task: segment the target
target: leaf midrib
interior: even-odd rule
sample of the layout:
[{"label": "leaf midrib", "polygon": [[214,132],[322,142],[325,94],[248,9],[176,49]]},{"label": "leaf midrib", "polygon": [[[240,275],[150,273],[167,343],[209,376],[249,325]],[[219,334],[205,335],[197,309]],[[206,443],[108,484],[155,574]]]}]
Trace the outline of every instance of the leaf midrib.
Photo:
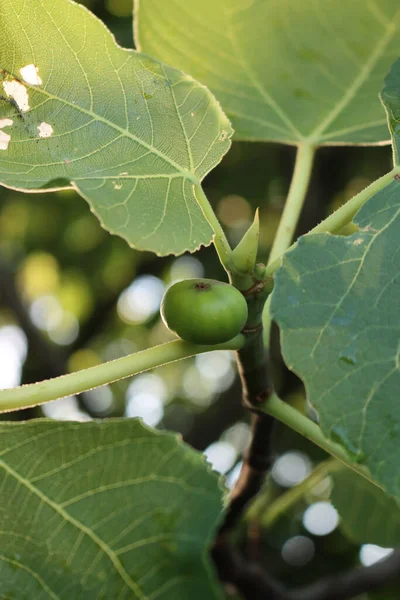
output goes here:
[{"label": "leaf midrib", "polygon": [[228,24],[230,33],[229,37],[231,42],[233,51],[241,65],[245,73],[252,84],[258,91],[268,106],[270,106],[275,113],[288,129],[287,135],[293,134],[297,137],[299,142],[303,139],[303,137],[288,115],[283,110],[276,102],[273,97],[269,94],[262,83],[258,79],[256,75],[253,71],[248,61],[243,54],[237,41],[237,36],[231,18],[233,13],[228,11],[225,6],[225,17]]},{"label": "leaf midrib", "polygon": [[[24,82],[24,86],[29,89],[40,93],[48,98],[59,102],[93,118],[94,120],[102,123],[117,131],[124,136],[131,139],[154,154],[158,156],[180,173],[184,178],[190,180],[194,185],[198,185],[201,183],[197,176],[192,172],[184,168],[153,146],[142,140],[129,131],[128,129],[121,127],[89,109],[84,108],[57,96],[51,93],[45,89],[37,86],[34,86]],[[189,140],[185,138],[188,149],[190,149]],[[18,77],[12,73],[8,73],[13,77],[18,80]],[[34,115],[35,106],[29,111]],[[189,151],[189,159],[191,155]]]},{"label": "leaf midrib", "polygon": [[295,143],[297,144],[307,141],[315,143],[322,141],[324,137],[329,139],[329,135],[326,131],[330,124],[341,114],[344,109],[354,97],[359,89],[366,80],[387,46],[398,29],[398,20],[400,13],[400,8],[394,16],[393,21],[387,27],[387,31],[381,40],[377,45],[375,50],[361,69],[353,84],[346,92],[335,106],[323,120],[310,134],[303,136],[286,113],[284,113],[264,87],[252,70],[248,62],[239,50],[233,26],[230,21],[228,11],[225,11],[227,21],[230,25],[232,48],[254,87],[258,90],[268,105],[286,126],[290,127],[292,131],[298,138]]}]

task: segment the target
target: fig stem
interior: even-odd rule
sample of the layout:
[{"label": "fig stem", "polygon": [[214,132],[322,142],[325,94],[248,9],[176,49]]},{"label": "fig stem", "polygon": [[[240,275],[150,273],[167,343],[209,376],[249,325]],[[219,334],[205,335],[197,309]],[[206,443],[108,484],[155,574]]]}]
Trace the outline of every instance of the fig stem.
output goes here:
[{"label": "fig stem", "polygon": [[324,450],[331,455],[361,475],[375,485],[377,485],[370,475],[369,471],[364,465],[354,462],[354,458],[350,456],[344,447],[325,436],[318,424],[313,421],[294,408],[288,403],[280,399],[276,394],[272,394],[259,408],[260,412],[267,414],[283,423]]},{"label": "fig stem", "polygon": [[195,185],[195,195],[204,215],[214,232],[213,242],[217,252],[220,261],[222,265],[228,273],[235,272],[235,269],[232,258],[232,249],[228,241],[221,225],[210,203],[201,186],[202,185]]},{"label": "fig stem", "polygon": [[35,406],[67,396],[84,392],[92,389],[124,378],[129,377],[150,369],[195,355],[216,350],[237,350],[244,345],[244,336],[240,334],[228,342],[215,345],[199,345],[177,340],[169,342],[95,366],[51,379],[10,389],[0,390],[0,413]]},{"label": "fig stem", "polygon": [[[345,225],[349,223],[363,204],[379,191],[387,186],[399,177],[400,173],[400,167],[396,167],[364,189],[316,226],[307,233],[305,237],[315,234],[322,233],[337,233],[341,231]],[[282,261],[282,254],[269,263],[265,270],[264,274],[265,278],[271,277],[280,266]],[[289,250],[294,247],[293,243]]]},{"label": "fig stem", "polygon": [[305,199],[311,177],[316,147],[308,143],[304,142],[298,146],[298,147],[293,175],[285,205],[275,237],[268,261],[269,264],[282,255],[290,245],[292,241]]},{"label": "fig stem", "polygon": [[268,397],[271,392],[269,380],[265,346],[263,340],[262,314],[266,295],[265,288],[261,285],[254,287],[246,297],[249,313],[246,325],[242,332],[246,341],[242,348],[237,351],[237,361],[242,384],[242,402],[244,407],[252,413],[252,423],[251,442],[243,458],[243,463],[238,480],[232,490],[229,504],[226,511],[224,520],[220,527],[216,542],[216,548],[224,536],[232,531],[239,522],[247,505],[259,491],[263,484],[266,472],[270,469],[272,459],[270,444],[271,435],[274,424],[274,418],[267,414],[259,411],[259,407]]}]

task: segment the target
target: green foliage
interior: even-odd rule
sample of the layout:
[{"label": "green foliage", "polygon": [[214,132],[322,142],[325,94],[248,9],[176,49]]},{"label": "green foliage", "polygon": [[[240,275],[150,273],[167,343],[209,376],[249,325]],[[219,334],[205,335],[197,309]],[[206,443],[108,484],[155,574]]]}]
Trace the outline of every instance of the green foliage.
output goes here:
[{"label": "green foliage", "polygon": [[374,544],[384,547],[394,547],[400,545],[400,508],[396,501],[388,496],[380,489],[349,469],[343,469],[333,475],[334,485],[332,496],[332,501],[341,516],[341,526],[348,536],[356,543],[362,544],[367,543]]},{"label": "green foliage", "polygon": [[[145,54],[119,47],[105,25],[85,8],[69,0],[0,0],[0,182],[6,187],[24,192],[57,192],[69,219],[74,188],[84,198],[105,229],[122,237],[132,247],[162,255],[190,252],[213,242],[231,282],[188,280],[173,285],[163,298],[162,316],[169,329],[197,346],[170,339],[153,308],[136,329],[126,324],[108,337],[98,328],[95,353],[84,334],[70,364],[61,352],[56,359],[56,373],[80,370],[48,380],[48,372],[33,385],[0,391],[1,411],[30,406],[96,387],[198,353],[218,349],[237,350],[245,398],[367,477],[370,481],[349,470],[334,474],[333,498],[350,541],[336,531],[342,545],[335,561],[322,559],[324,573],[357,563],[359,543],[400,544],[400,459],[398,293],[400,266],[398,239],[400,217],[400,59],[392,66],[381,95],[388,118],[396,167],[320,224],[317,235],[305,236],[288,252],[310,181],[317,145],[385,144],[389,136],[379,94],[390,65],[400,53],[400,10],[397,0],[339,2],[335,0],[265,2],[254,0],[173,0],[136,0],[136,40]],[[8,598],[127,598],[173,600],[220,599],[223,593],[207,557],[222,511],[222,489],[201,456],[170,435],[152,431],[132,419],[79,424],[38,421],[25,424],[2,423],[0,449],[1,485],[1,595]],[[28,334],[32,354],[34,302],[63,297],[68,310],[84,322],[94,305],[94,321],[117,306],[129,305],[129,283],[143,261],[118,239],[102,257],[104,236],[93,216],[81,213],[63,239],[82,254],[97,254],[86,266],[94,285],[75,273],[65,275],[52,255],[60,231],[49,211],[35,214],[42,227],[32,247],[20,232],[31,219],[21,194],[7,219],[0,209],[0,234],[10,220],[17,226],[4,243],[0,238],[0,277],[3,255],[17,258],[23,301],[0,319],[20,319]],[[290,157],[290,151],[273,150],[252,206],[248,196],[261,168],[245,174],[243,188],[219,178],[243,167],[246,144],[237,146],[215,178],[210,194],[223,224],[242,223],[224,232],[200,184],[228,151],[233,133],[231,118],[238,140],[274,141],[299,146],[292,182],[273,245],[274,218],[290,185],[273,166]],[[281,531],[270,543],[263,539],[264,516],[260,511],[257,538],[279,577],[290,579],[290,587],[309,582],[299,569],[294,579],[280,568],[276,549],[300,531],[302,501],[290,512],[288,499],[315,492],[312,475],[297,490],[279,493]],[[270,349],[275,374],[282,374],[282,400],[271,391],[266,377],[260,313],[273,286],[272,302],[263,312],[267,332],[274,318],[280,328],[284,361],[305,383],[307,398],[286,373],[272,331]],[[194,381],[186,378],[188,371],[169,371],[182,421],[192,421],[183,397]],[[269,441],[258,434],[257,424],[247,460],[261,470],[272,462]],[[220,390],[213,373],[215,394],[195,399],[213,423],[230,418],[230,410],[217,411],[212,404]],[[352,194],[343,182],[329,191],[335,205]],[[174,279],[170,263],[158,270],[160,288]],[[316,187],[319,205],[326,195],[326,170]],[[260,250],[272,246],[268,266],[256,263]],[[54,358],[42,327],[38,347]],[[120,397],[119,414],[125,414],[126,387],[118,382]],[[306,416],[306,399],[316,411],[318,425]],[[108,353],[117,360],[99,365],[117,339],[121,344]],[[126,0],[120,0],[112,14],[126,13]],[[310,210],[303,226],[311,228],[317,220]],[[29,256],[41,243],[45,235],[43,255]],[[98,304],[107,280],[110,298]],[[353,235],[332,236],[346,225]],[[378,592],[367,600],[398,597]],[[364,174],[373,179],[373,168],[364,164]],[[36,196],[31,202],[38,207],[44,198]],[[230,438],[227,420],[222,440]],[[25,372],[23,382],[33,381]]]},{"label": "green foliage", "polygon": [[[28,191],[71,184],[87,201],[106,229],[123,237],[133,246],[163,255],[193,250],[211,242],[212,232],[196,200],[194,188],[221,159],[230,146],[231,126],[210,92],[191,78],[146,56],[120,48],[104,25],[83,7],[66,0],[51,0],[45,4],[36,0],[28,4],[21,0],[3,0],[0,30],[1,39],[13,40],[12,44],[2,46],[0,51],[1,95],[13,98],[13,104],[0,99],[0,116],[12,122],[6,124],[5,133],[11,137],[8,148],[0,154],[0,180],[4,185]],[[31,66],[31,77],[23,76],[26,66]]]},{"label": "green foliage", "polygon": [[158,597],[163,600],[216,599],[220,596],[205,553],[221,510],[221,492],[216,475],[211,473],[200,456],[182,444],[173,435],[153,432],[136,420],[115,420],[82,424],[35,421],[24,424],[2,423],[1,428],[1,550],[0,573],[2,596],[8,598],[63,599],[138,598]]},{"label": "green foliage", "polygon": [[400,458],[400,423],[398,414],[397,393],[399,382],[398,347],[398,280],[400,269],[398,246],[398,234],[400,223],[400,182],[396,179],[370,199],[356,215],[354,222],[359,228],[358,232],[348,237],[321,234],[300,238],[293,250],[287,253],[276,275],[271,305],[271,314],[280,327],[283,352],[287,365],[305,381],[309,401],[317,409],[321,427],[326,435],[343,444],[352,458],[368,466],[374,479],[391,494],[400,498],[400,483],[397,475]]},{"label": "green foliage", "polygon": [[321,144],[340,144],[376,143],[387,138],[387,130],[378,98],[384,77],[395,57],[400,54],[400,14],[397,0],[385,0],[374,4],[359,0],[340,2],[336,0],[319,0],[315,2],[284,0],[278,3],[244,0],[203,0],[176,0],[172,3],[159,0],[136,0],[137,40],[142,50],[193,75],[213,91],[232,122],[238,139],[257,140],[270,140],[293,144],[306,140]]}]

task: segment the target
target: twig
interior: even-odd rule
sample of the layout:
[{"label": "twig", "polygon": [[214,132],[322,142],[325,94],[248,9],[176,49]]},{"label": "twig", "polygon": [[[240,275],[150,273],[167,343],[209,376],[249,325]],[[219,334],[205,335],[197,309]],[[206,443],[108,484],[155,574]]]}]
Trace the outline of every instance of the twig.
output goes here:
[{"label": "twig", "polygon": [[229,506],[219,532],[220,536],[232,530],[238,522],[247,504],[259,491],[263,483],[266,473],[271,465],[270,446],[269,442],[274,422],[273,418],[265,413],[259,412],[258,408],[271,392],[269,385],[266,356],[263,339],[262,318],[262,312],[265,301],[265,291],[262,282],[254,282],[248,293],[244,293],[248,304],[249,312],[249,317],[244,330],[242,332],[246,340],[244,347],[238,351],[237,356],[242,386],[242,400],[244,407],[252,413],[252,436],[250,445],[245,455],[241,472],[232,492]]},{"label": "twig", "polygon": [[314,584],[298,589],[289,589],[274,580],[257,564],[245,561],[239,552],[232,548],[228,543],[226,538],[221,537],[213,550],[213,557],[220,578],[224,583],[233,585],[242,596],[243,600],[351,600],[362,594],[384,589],[400,582],[400,549],[396,550],[387,558],[371,566],[357,568],[341,574],[324,578]]},{"label": "twig", "polygon": [[397,549],[387,558],[371,566],[358,568],[336,576],[332,576],[324,578],[309,587],[295,591],[289,593],[287,600],[349,600],[355,598],[364,593],[368,593],[386,588],[400,581],[400,549]]},{"label": "twig", "polygon": [[250,445],[245,455],[239,478],[233,489],[227,510],[213,547],[212,555],[221,581],[229,582],[243,595],[244,600],[284,600],[282,593],[283,587],[260,567],[254,563],[245,564],[240,554],[230,544],[230,534],[240,520],[247,505],[257,494],[263,485],[266,474],[272,463],[270,443],[272,429],[275,421],[273,417],[259,411],[259,407],[270,394],[266,355],[263,341],[262,318],[262,310],[265,299],[265,291],[262,286],[254,285],[247,296],[249,311],[249,318],[243,331],[246,341],[242,349],[237,352],[238,363],[242,386],[242,402],[245,408],[252,413],[252,433]]},{"label": "twig", "polygon": [[217,571],[220,580],[225,583],[233,585],[237,591],[241,593],[243,600],[286,600],[286,592],[285,587],[275,581],[260,567],[254,563],[246,563],[241,554],[230,545],[227,536],[220,536],[212,551],[212,555]]},{"label": "twig", "polygon": [[254,414],[252,418],[252,438],[251,443],[245,455],[239,477],[233,489],[230,499],[229,506],[225,515],[224,521],[220,529],[220,535],[233,529],[240,520],[244,510],[247,505],[259,492],[264,482],[265,476],[271,465],[271,460],[269,444],[271,433],[275,420],[262,414]]}]

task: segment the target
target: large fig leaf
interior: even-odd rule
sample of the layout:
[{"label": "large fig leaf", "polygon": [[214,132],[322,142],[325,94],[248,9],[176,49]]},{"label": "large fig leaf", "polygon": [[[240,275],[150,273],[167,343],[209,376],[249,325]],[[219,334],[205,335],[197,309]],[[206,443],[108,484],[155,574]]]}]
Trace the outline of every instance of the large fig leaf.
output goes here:
[{"label": "large fig leaf", "polygon": [[400,220],[400,181],[396,175],[391,183],[371,198],[360,210],[354,220],[360,231],[348,237],[325,234],[311,235],[300,238],[294,249],[284,256],[281,268],[277,271],[270,312],[280,327],[283,354],[288,367],[297,373],[305,383],[308,399],[318,412],[321,427],[326,435],[343,444],[354,460],[365,463],[377,483],[399,499],[400,495],[400,411],[398,394],[400,383],[400,259],[399,242]]},{"label": "large fig leaf", "polygon": [[273,140],[297,145],[306,138],[317,144],[339,144],[378,143],[389,138],[378,98],[384,77],[395,58],[400,55],[400,10],[398,0],[383,0],[377,1],[353,0],[344,3],[337,0],[201,0],[136,0],[136,40],[142,50],[189,73],[205,84],[214,92],[234,124],[236,138],[252,140]]},{"label": "large fig leaf", "polygon": [[179,442],[174,435],[151,431],[136,420],[113,420],[80,424],[37,420],[26,423],[1,423],[0,428],[0,567],[1,597],[6,598],[45,600],[76,600],[123,599],[191,600],[218,599],[221,595],[205,553],[221,510],[221,492],[216,474],[211,473],[202,456]]},{"label": "large fig leaf", "polygon": [[228,121],[210,92],[191,78],[144,55],[120,48],[104,25],[84,7],[67,0],[0,0],[0,182],[7,186],[29,191],[72,184],[87,201],[106,229],[123,237],[133,246],[160,254],[179,253],[210,243],[212,231],[197,202],[194,189],[228,150],[232,131]]}]

